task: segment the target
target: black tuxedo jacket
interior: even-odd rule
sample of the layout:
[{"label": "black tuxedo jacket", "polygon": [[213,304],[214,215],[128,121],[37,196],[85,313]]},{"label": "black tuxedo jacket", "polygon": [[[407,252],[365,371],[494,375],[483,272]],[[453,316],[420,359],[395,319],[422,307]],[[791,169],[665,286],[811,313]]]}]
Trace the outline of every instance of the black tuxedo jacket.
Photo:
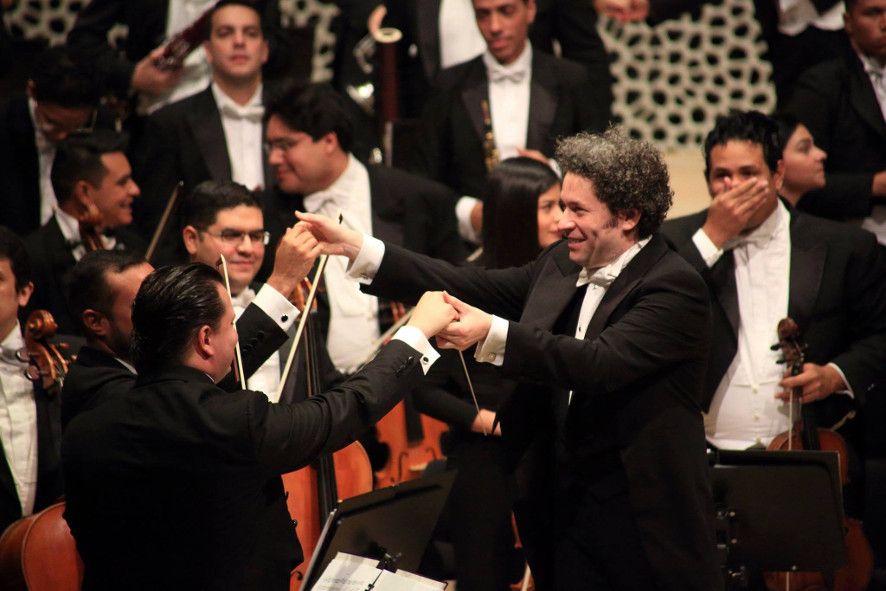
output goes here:
[{"label": "black tuxedo jacket", "polygon": [[[30,312],[36,309],[45,309],[50,311],[57,323],[60,334],[75,335],[82,335],[82,329],[79,321],[70,310],[66,294],[68,276],[76,262],[55,218],[54,217],[25,239],[25,244],[31,264],[35,289],[27,307],[23,309],[20,318],[25,319]],[[139,255],[145,251],[145,244],[137,235],[126,229],[122,228],[116,230],[117,249],[131,251]]]},{"label": "black tuxedo jacket", "polygon": [[[0,110],[0,196],[0,222],[23,237],[40,228],[40,192],[39,159],[35,139],[35,129],[29,112],[27,96],[23,93],[13,96]],[[96,118],[96,127],[112,129],[113,118],[106,109],[100,108]]]},{"label": "black tuxedo jacket", "polygon": [[[34,392],[36,409],[38,462],[37,469],[37,485],[34,509],[35,513],[57,501],[63,494],[62,474],[59,451],[61,439],[59,395],[49,395],[41,386],[35,386]],[[12,523],[22,517],[21,506],[13,476],[4,451],[0,468],[0,533]]]},{"label": "black tuxedo jacket", "polygon": [[[464,261],[468,254],[463,242],[458,235],[454,209],[457,197],[452,191],[439,183],[397,169],[369,164],[367,168],[369,177],[373,235],[381,239],[417,252],[456,263]],[[265,202],[265,224],[272,234],[272,240],[277,240],[295,220],[293,210],[304,211],[303,198],[299,195],[286,195],[277,191],[269,194]],[[322,286],[318,293],[319,321],[325,335],[328,331],[329,321],[328,299]]]},{"label": "black tuxedo jacket", "polygon": [[[61,425],[63,430],[75,416],[98,406],[114,396],[118,396],[130,389],[137,376],[112,356],[91,346],[83,346],[78,353],[76,360],[70,367],[64,383],[61,407]],[[249,377],[274,353],[287,341],[287,335],[272,318],[256,305],[250,304],[236,321],[245,375]],[[228,374],[219,384],[221,388],[230,391],[240,389],[232,374]]]},{"label": "black tuxedo jacket", "polygon": [[320,455],[344,447],[390,409],[422,376],[418,353],[400,341],[390,343],[371,364],[340,387],[298,404],[270,404],[264,394],[241,390],[226,393],[201,372],[187,367],[172,367],[151,375],[140,375],[133,389],[74,419],[66,429],[61,453],[66,477],[66,517],[85,565],[84,589],[116,589],[122,579],[133,589],[289,589],[289,572],[302,558],[287,507],[280,475],[304,466]]},{"label": "black tuxedo jacket", "polygon": [[[104,76],[109,87],[119,96],[126,97],[129,92],[130,83],[136,63],[165,41],[169,0],[92,0],[79,12],[74,26],[68,35],[67,42],[72,48],[93,61]],[[268,40],[272,55],[264,71],[269,75],[285,69],[283,62],[291,58],[286,51],[286,42],[280,28],[280,15],[278,2],[258,0],[259,10],[269,31]],[[126,25],[128,30],[122,55],[108,44],[107,33],[116,24]]]},{"label": "black tuxedo jacket", "polygon": [[[818,364],[834,363],[843,371],[857,399],[863,403],[872,390],[883,387],[886,377],[886,268],[881,251],[872,235],[860,229],[792,211],[790,227],[791,242],[788,314],[799,324],[803,340],[807,343],[806,360]],[[706,220],[706,210],[699,213],[667,221],[660,232],[668,241],[705,279],[711,296],[713,315],[710,359],[705,388],[704,409],[708,409],[715,390],[736,354],[738,329],[740,321],[732,252],[726,252],[711,269],[702,260],[691,238]],[[816,403],[821,425],[825,426],[831,416],[829,407],[840,398],[832,396],[824,401],[832,404]]]},{"label": "black tuxedo jacket", "polygon": [[850,48],[841,58],[824,63],[809,70],[798,81],[796,89],[787,109],[808,127],[816,143],[829,154],[825,164],[827,187],[806,194],[799,202],[798,207],[811,213],[833,219],[857,218],[869,215],[874,201],[871,192],[874,173],[886,170],[886,123],[870,81],[857,55]]},{"label": "black tuxedo jacket", "polygon": [[[499,415],[516,482],[516,514],[530,563],[540,589],[553,588],[555,578],[569,575],[554,572],[554,554],[558,532],[554,511],[566,513],[586,496],[599,500],[627,491],[646,553],[661,589],[707,591],[723,587],[714,554],[711,489],[708,481],[701,410],[702,389],[708,342],[709,305],[703,280],[658,237],[653,237],[610,286],[592,319],[583,340],[550,332],[573,300],[580,268],[569,260],[567,245],[562,241],[543,252],[537,260],[521,268],[494,270],[456,267],[388,245],[381,265],[368,291],[413,303],[426,289],[444,289],[471,304],[510,321],[502,375],[520,382]],[[553,507],[558,488],[572,487],[571,507]],[[571,405],[566,403],[569,389],[574,391]]]},{"label": "black tuxedo jacket", "polygon": [[[483,146],[484,128],[481,102],[488,99],[488,80],[482,56],[443,71],[439,75],[432,98],[428,103],[423,116],[416,170],[423,175],[444,183],[462,195],[481,196],[486,174]],[[605,85],[591,84],[585,71],[579,64],[554,57],[534,49],[533,53],[528,124],[526,147],[540,151],[552,158],[556,138],[584,131],[598,132],[605,129],[610,118],[610,104],[604,96],[608,90]]]},{"label": "black tuxedo jacket", "polygon": [[[430,88],[440,71],[439,17],[441,0],[337,0],[342,12],[342,22],[339,38],[339,52],[337,56],[336,77],[340,87],[359,84],[367,80],[352,57],[354,45],[367,33],[366,20],[374,7],[383,3],[389,9],[383,25],[398,28],[405,37],[398,43],[399,85],[399,100],[402,114],[407,117],[417,117],[428,98]],[[596,27],[597,16],[591,4],[582,0],[538,0],[535,20],[528,34],[535,49],[554,54],[553,40],[557,40],[561,48],[562,56],[586,66],[590,79],[607,92],[605,98],[600,88],[601,97],[608,109],[612,101],[608,56]]]},{"label": "black tuxedo jacket", "polygon": [[[232,181],[232,170],[221,115],[209,86],[204,91],[163,107],[147,119],[143,135],[132,151],[135,177],[143,193],[134,205],[137,228],[146,241],[153,235],[172,192],[179,181],[183,182],[182,197],[189,195],[197,184],[206,180]],[[174,215],[168,224],[156,261],[163,263],[184,261],[186,257],[179,232],[179,220]],[[269,183],[273,176],[266,157],[262,154],[265,184]]]}]

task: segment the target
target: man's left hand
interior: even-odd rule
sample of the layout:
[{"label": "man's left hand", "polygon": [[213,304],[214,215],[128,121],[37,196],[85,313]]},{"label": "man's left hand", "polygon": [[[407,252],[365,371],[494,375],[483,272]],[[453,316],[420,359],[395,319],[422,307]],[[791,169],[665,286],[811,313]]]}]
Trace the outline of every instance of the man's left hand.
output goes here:
[{"label": "man's left hand", "polygon": [[779,383],[783,390],[776,394],[776,398],[785,401],[789,401],[791,391],[795,388],[802,388],[802,400],[804,404],[823,399],[835,392],[847,389],[842,377],[834,367],[828,365],[824,366],[812,363],[805,363],[802,371],[799,375],[786,377]]},{"label": "man's left hand", "polygon": [[491,315],[471,306],[444,292],[443,296],[445,301],[453,306],[459,316],[441,331],[436,337],[437,346],[442,349],[451,349],[464,350],[487,337],[491,324]]}]

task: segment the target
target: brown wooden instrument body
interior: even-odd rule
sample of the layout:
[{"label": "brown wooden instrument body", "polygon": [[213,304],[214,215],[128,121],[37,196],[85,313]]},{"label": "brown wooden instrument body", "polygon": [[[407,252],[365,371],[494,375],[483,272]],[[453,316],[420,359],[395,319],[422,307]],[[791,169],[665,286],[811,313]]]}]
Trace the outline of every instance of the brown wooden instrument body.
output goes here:
[{"label": "brown wooden instrument body", "polygon": [[[312,557],[325,522],[325,516],[321,516],[320,497],[317,469],[311,465],[283,475],[283,482],[287,495],[287,505],[290,515],[299,523],[296,530],[304,555],[304,562],[292,573],[290,589],[296,591],[300,588],[304,573]],[[333,459],[338,495],[338,499],[342,500],[370,492],[373,484],[373,476],[368,456],[359,442],[355,442],[333,454]]]},{"label": "brown wooden instrument body", "polygon": [[[833,587],[829,586],[823,573],[815,572],[776,572],[764,573],[764,579],[769,591],[866,591],[871,580],[874,566],[873,551],[864,534],[862,521],[845,516],[844,521],[844,532],[847,551],[847,562],[834,574]],[[838,455],[841,483],[844,488],[849,482],[847,443],[839,434],[828,429],[814,427],[811,414],[803,412],[788,432],[777,435],[766,449],[776,451],[790,451],[808,449],[834,452]],[[778,323],[779,342],[785,362],[789,367],[791,375],[799,375],[803,370],[805,346],[800,342],[799,329],[793,320],[786,318]],[[802,388],[792,393],[794,397],[802,397]],[[813,539],[803,543],[815,543]]]},{"label": "brown wooden instrument body", "polygon": [[25,323],[24,332],[25,349],[30,363],[28,370],[28,376],[35,385],[39,385],[48,395],[55,396],[59,394],[68,368],[68,361],[61,352],[69,346],[64,343],[54,344],[48,341],[57,333],[57,325],[51,314],[45,310],[34,310],[29,316]]},{"label": "brown wooden instrument body", "polygon": [[0,591],[26,590],[35,591],[78,591],[81,586],[84,569],[68,525],[63,516],[65,506],[64,502],[58,502],[37,513],[21,519],[9,526],[0,538]]},{"label": "brown wooden instrument body", "polygon": [[376,487],[385,487],[420,477],[429,462],[443,458],[439,442],[441,434],[448,430],[448,424],[421,414],[423,435],[421,439],[410,442],[406,428],[406,411],[404,402],[400,402],[376,424],[379,441],[388,445],[390,452],[388,463],[380,470],[375,473]]}]

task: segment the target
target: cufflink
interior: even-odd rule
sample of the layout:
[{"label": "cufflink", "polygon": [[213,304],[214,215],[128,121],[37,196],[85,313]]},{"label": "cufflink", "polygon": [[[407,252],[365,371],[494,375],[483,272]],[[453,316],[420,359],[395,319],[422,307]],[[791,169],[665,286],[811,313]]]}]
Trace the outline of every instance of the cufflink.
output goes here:
[{"label": "cufflink", "polygon": [[494,361],[496,357],[494,353],[488,353],[486,357],[487,361]]},{"label": "cufflink", "polygon": [[288,321],[289,318],[287,314],[283,314],[281,317],[281,322],[285,322]]}]

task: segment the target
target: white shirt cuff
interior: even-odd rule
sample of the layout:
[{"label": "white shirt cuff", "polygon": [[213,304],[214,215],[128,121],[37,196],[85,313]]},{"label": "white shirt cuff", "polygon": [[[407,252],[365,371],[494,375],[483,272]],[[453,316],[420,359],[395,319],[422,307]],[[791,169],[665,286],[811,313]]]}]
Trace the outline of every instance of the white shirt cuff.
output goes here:
[{"label": "white shirt cuff", "polygon": [[253,300],[254,303],[272,319],[273,319],[284,332],[288,331],[298,317],[300,312],[289,300],[268,284],[264,284],[260,289]]},{"label": "white shirt cuff", "polygon": [[490,363],[495,366],[500,367],[503,363],[508,332],[509,324],[507,320],[493,315],[492,318],[489,331],[486,337],[475,349],[475,359],[480,362]]},{"label": "white shirt cuff", "polygon": [[832,362],[827,364],[829,366],[835,369],[838,373],[846,386],[846,388],[835,392],[840,394],[847,395],[851,398],[855,400],[854,392],[841,368]]},{"label": "white shirt cuff", "polygon": [[480,244],[481,238],[480,233],[474,229],[471,223],[471,214],[474,208],[479,201],[477,198],[469,196],[462,196],[458,201],[455,208],[455,212],[458,223],[458,230],[459,234],[463,239],[475,244]]},{"label": "white shirt cuff", "polygon": [[371,236],[364,234],[362,246],[347,272],[347,276],[363,284],[371,284],[381,264],[385,251],[385,246],[383,242]]},{"label": "white shirt cuff", "polygon": [[708,267],[712,267],[719,259],[723,255],[724,251],[718,248],[714,244],[703,230],[699,228],[692,237],[693,242],[698,250],[702,258]]},{"label": "white shirt cuff", "polygon": [[397,330],[393,338],[395,340],[399,340],[410,346],[421,354],[420,361],[423,373],[426,375],[433,364],[439,359],[440,355],[432,346],[422,331],[413,326],[406,325]]}]

